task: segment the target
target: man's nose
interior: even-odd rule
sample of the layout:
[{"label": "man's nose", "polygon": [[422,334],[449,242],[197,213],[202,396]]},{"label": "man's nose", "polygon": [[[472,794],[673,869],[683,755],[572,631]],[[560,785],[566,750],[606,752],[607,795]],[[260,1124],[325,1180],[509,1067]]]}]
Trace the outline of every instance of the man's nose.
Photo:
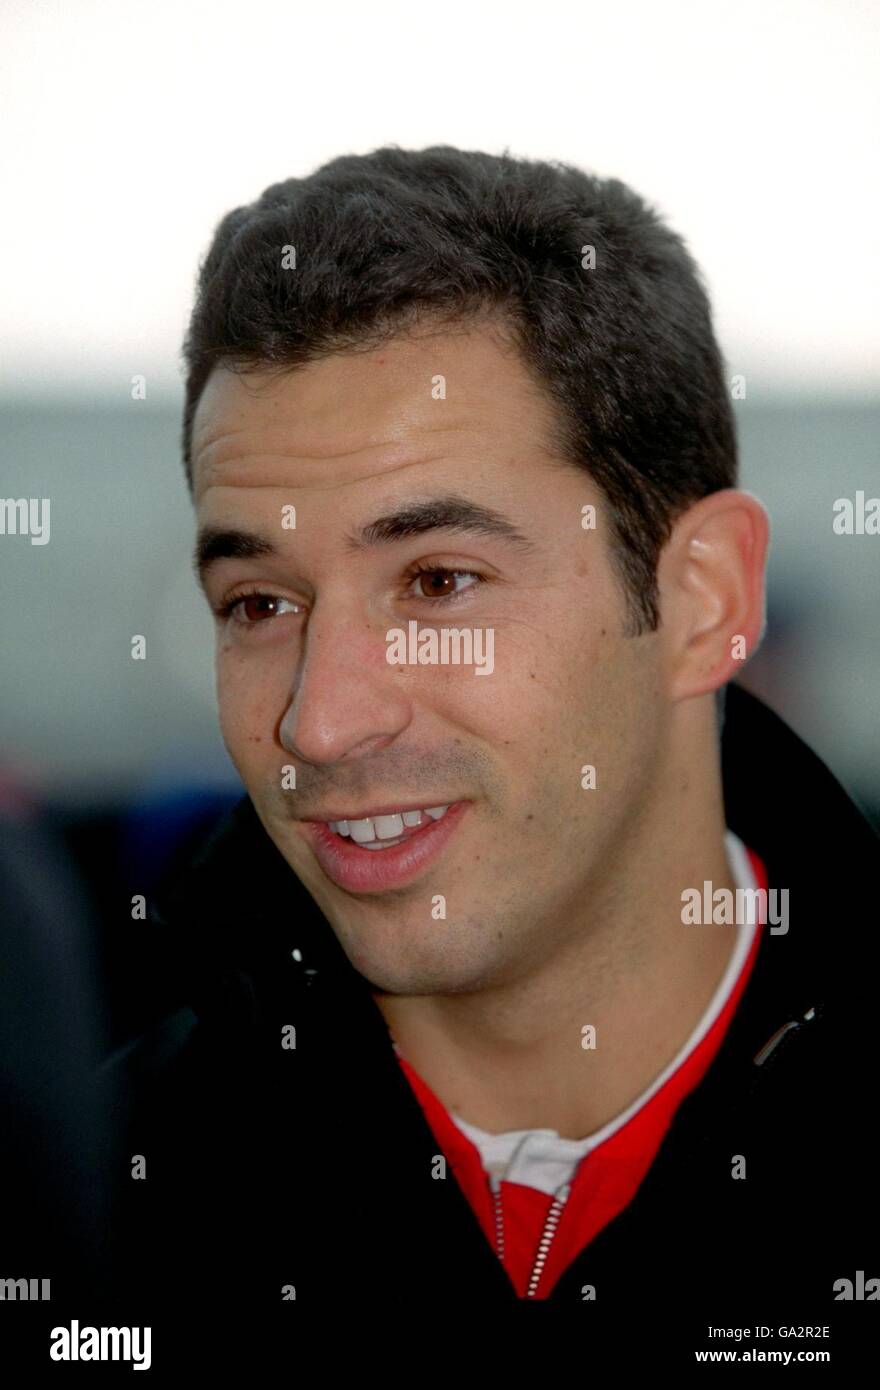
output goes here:
[{"label": "man's nose", "polygon": [[289,703],[278,732],[282,745],[299,759],[312,764],[333,763],[387,746],[407,727],[413,714],[405,667],[387,663],[387,621],[370,621],[364,614],[342,616],[338,607],[320,613],[316,606],[310,617]]}]

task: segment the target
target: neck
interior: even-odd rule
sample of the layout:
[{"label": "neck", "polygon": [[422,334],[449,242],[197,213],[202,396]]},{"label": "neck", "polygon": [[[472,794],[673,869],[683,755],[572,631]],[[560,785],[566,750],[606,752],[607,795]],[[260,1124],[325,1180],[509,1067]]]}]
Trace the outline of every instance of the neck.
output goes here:
[{"label": "neck", "polygon": [[[602,869],[602,883],[579,884],[579,900],[596,905],[584,926],[559,952],[504,983],[468,995],[373,995],[401,1052],[448,1109],[467,1122],[493,1133],[547,1127],[575,1140],[597,1131],[627,1108],[671,1062],[699,1022],[721,980],[736,945],[734,925],[684,925],[681,920],[681,891],[710,880],[716,889],[736,887],[726,856],[720,774],[716,773],[699,797],[688,788],[676,815],[666,806]],[[582,1047],[585,1024],[595,1028],[595,1047]]]}]

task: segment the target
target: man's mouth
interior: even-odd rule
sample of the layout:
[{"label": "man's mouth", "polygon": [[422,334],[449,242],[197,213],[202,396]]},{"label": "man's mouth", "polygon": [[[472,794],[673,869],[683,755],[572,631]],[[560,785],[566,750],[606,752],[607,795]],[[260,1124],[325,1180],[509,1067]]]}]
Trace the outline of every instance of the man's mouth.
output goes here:
[{"label": "man's mouth", "polygon": [[355,893],[381,893],[413,883],[442,852],[471,806],[470,801],[452,801],[444,805],[363,807],[341,815],[342,807],[327,807],[322,818],[308,818],[300,822],[304,834],[325,874],[340,887]]},{"label": "man's mouth", "polygon": [[424,825],[442,819],[449,809],[448,805],[402,810],[368,816],[354,816],[325,822],[331,831],[343,838],[349,838],[361,848],[369,850],[382,850],[398,845],[418,832]]}]

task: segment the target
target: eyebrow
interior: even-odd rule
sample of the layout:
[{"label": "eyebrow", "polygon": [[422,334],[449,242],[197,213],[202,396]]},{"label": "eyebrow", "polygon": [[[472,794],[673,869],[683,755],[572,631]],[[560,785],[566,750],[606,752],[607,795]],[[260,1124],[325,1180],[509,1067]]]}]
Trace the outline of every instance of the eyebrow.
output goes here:
[{"label": "eyebrow", "polygon": [[[408,503],[395,511],[377,518],[345,537],[345,548],[351,553],[439,530],[457,530],[487,538],[500,538],[528,553],[535,552],[536,546],[499,512],[454,494]],[[218,560],[261,558],[280,555],[278,547],[264,535],[240,529],[208,526],[199,533],[193,558],[193,568],[202,584],[208,571]]]},{"label": "eyebrow", "polygon": [[351,551],[360,551],[371,546],[397,542],[402,539],[441,529],[454,529],[487,538],[501,538],[513,543],[525,550],[534,551],[534,545],[502,514],[462,496],[450,494],[442,497],[410,503],[365,525],[355,534],[346,537],[346,547]]},{"label": "eyebrow", "polygon": [[222,559],[246,559],[275,556],[279,553],[277,546],[262,535],[240,529],[208,526],[199,531],[193,556],[193,568],[199,581],[203,584],[209,569]]}]

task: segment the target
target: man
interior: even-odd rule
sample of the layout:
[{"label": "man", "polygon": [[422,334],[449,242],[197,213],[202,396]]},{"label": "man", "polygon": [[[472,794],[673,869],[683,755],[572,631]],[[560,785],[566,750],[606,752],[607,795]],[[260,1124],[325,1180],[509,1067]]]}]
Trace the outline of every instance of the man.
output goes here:
[{"label": "man", "polygon": [[706,297],[685,246],[629,189],[568,167],[440,148],[341,157],[306,179],[285,181],[223,219],[204,264],[188,338],[184,454],[198,529],[197,570],[214,619],[220,728],[248,793],[187,874],[156,905],[158,1027],[127,1050],[133,1165],[118,1226],[120,1285],[139,1299],[190,1310],[201,1297],[258,1310],[407,1306],[424,1310],[574,1304],[591,1336],[620,1322],[636,1332],[658,1318],[698,1347],[708,1325],[833,1324],[837,1281],[880,1275],[864,1136],[867,1022],[860,993],[875,961],[872,924],[859,907],[878,870],[875,835],[819,760],[760,702],[732,684],[763,636],[767,513],[738,485],[734,425]]}]

